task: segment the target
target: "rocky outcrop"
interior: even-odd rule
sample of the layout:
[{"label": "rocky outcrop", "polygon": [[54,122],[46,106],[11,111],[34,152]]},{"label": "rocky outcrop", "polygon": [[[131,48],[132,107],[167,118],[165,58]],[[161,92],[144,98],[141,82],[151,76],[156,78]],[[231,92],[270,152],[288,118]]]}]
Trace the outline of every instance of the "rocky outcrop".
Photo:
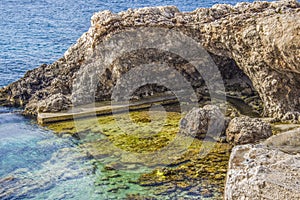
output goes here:
[{"label": "rocky outcrop", "polygon": [[252,118],[245,116],[243,117],[237,117],[230,121],[230,122],[226,130],[226,139],[228,143],[235,145],[239,145],[243,144],[254,143],[260,141],[260,140],[269,138],[272,134],[272,130],[270,124],[267,123],[257,118]]},{"label": "rocky outcrop", "polygon": [[201,139],[205,138],[206,136],[212,138],[221,136],[225,131],[226,128],[225,128],[228,123],[227,124],[222,116],[224,116],[223,115],[221,111],[217,106],[211,105],[207,105],[202,108],[195,108],[190,111],[185,117],[181,119],[180,124],[180,132],[181,134]]},{"label": "rocky outcrop", "polygon": [[[254,200],[267,199],[274,200],[289,199],[293,200],[300,199],[300,184],[299,180],[300,174],[300,156],[299,151],[291,154],[287,151],[284,152],[279,149],[277,144],[287,142],[293,137],[288,132],[288,136],[284,134],[280,137],[274,136],[268,139],[273,142],[268,142],[268,146],[263,144],[251,145],[250,144],[237,146],[233,148],[230,159],[226,182],[225,195],[225,200],[238,199],[249,199]],[[298,141],[298,151],[299,149],[299,139]],[[272,145],[271,143],[275,143],[277,145]]]},{"label": "rocky outcrop", "polygon": [[[181,13],[176,7],[165,7],[134,9],[116,14],[106,11],[96,13],[92,18],[91,28],[66,52],[63,58],[50,65],[44,65],[25,74],[24,78],[0,90],[0,101],[2,105],[8,105],[25,106],[25,113],[35,115],[40,109],[39,101],[46,101],[44,105],[54,105],[55,103],[47,101],[57,101],[57,98],[49,98],[54,95],[61,94],[67,98],[63,102],[70,103],[69,99],[73,88],[73,82],[78,71],[86,61],[94,56],[96,46],[101,46],[102,42],[110,38],[113,34],[123,32],[127,29],[141,27],[158,27],[180,31],[200,43],[216,60],[221,72],[225,62],[227,67],[238,66],[247,76],[241,77],[239,86],[243,86],[240,91],[254,93],[251,82],[258,93],[264,104],[264,115],[281,118],[289,111],[293,115],[300,111],[300,101],[299,97],[300,85],[299,45],[300,41],[299,35],[300,7],[298,1],[292,1],[240,3],[235,6],[225,5],[216,5],[211,8],[200,8],[192,12]],[[147,52],[141,50],[124,56],[113,63],[100,78],[100,83],[96,92],[96,99],[101,100],[109,98],[112,92],[112,88],[118,78],[139,63],[159,60],[158,57],[169,58],[169,53]],[[182,74],[188,74],[189,80],[194,80],[193,87],[200,88],[199,79],[193,79],[198,73],[190,73],[190,68],[187,62],[181,59],[172,60],[177,57],[172,55],[169,63],[176,69],[182,69]],[[203,96],[202,92],[207,93],[205,89],[199,89],[199,96]],[[250,85],[244,78],[248,76],[251,80]],[[124,58],[131,58],[136,60],[131,62]],[[229,84],[233,81],[224,80],[225,84]],[[127,64],[126,67],[119,65],[120,63]],[[66,109],[65,105],[59,109]],[[240,72],[232,74],[237,76]]]}]

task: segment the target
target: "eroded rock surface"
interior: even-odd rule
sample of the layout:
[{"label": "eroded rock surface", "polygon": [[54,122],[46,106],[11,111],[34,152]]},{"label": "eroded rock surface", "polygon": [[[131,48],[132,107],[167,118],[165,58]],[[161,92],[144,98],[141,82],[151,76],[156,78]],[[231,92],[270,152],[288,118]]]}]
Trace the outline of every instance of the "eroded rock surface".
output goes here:
[{"label": "eroded rock surface", "polygon": [[272,136],[272,130],[270,124],[267,123],[257,118],[252,118],[246,116],[242,117],[237,117],[231,120],[226,130],[226,141],[234,145],[253,143],[257,142],[263,139],[267,139],[268,137]]},{"label": "eroded rock surface", "polygon": [[300,199],[300,184],[299,180],[300,174],[300,154],[291,154],[285,153],[276,148],[268,147],[262,144],[254,145],[246,144],[248,145],[241,145],[234,147],[231,154],[227,176],[225,192],[225,199],[228,200],[234,199],[238,200],[241,199],[258,200],[262,199],[275,200],[288,199],[295,200]]},{"label": "eroded rock surface", "polygon": [[[91,28],[79,38],[76,44],[69,48],[63,58],[50,65],[43,65],[36,69],[27,72],[24,77],[0,90],[0,101],[2,105],[25,106],[25,114],[36,115],[40,109],[39,101],[48,101],[43,105],[53,105],[57,98],[49,98],[57,94],[64,94],[66,106],[59,107],[59,110],[71,105],[69,100],[73,87],[73,83],[79,69],[84,66],[85,62],[94,56],[96,47],[116,33],[120,33],[130,28],[143,27],[156,27],[170,29],[182,32],[198,42],[215,57],[215,61],[222,60],[218,65],[221,70],[225,63],[229,63],[228,67],[237,65],[250,79],[263,102],[265,115],[281,118],[289,111],[293,115],[300,111],[300,101],[299,97],[300,87],[300,66],[299,62],[300,54],[300,36],[299,32],[300,26],[300,6],[298,1],[290,0],[291,1],[268,2],[240,3],[235,6],[225,5],[216,5],[211,8],[200,8],[192,12],[180,12],[175,6],[164,7],[133,9],[116,14],[109,11],[98,12],[92,17]],[[124,55],[124,57],[133,57],[139,62],[132,62],[125,66],[118,67],[118,63],[121,63],[122,59],[116,60],[112,66],[100,77],[100,83],[96,93],[96,99],[101,100],[110,97],[115,80],[131,68],[143,61],[155,61],[160,54],[153,55],[140,51],[143,56]],[[240,91],[251,94],[254,90],[242,76],[237,87],[243,86]],[[175,62],[171,60],[172,66],[177,65],[185,74],[188,70],[183,67],[187,63],[181,60]],[[200,96],[207,91],[200,89]],[[225,84],[234,83],[225,79]],[[193,80],[193,75],[189,74],[189,80]],[[167,52],[164,56],[169,57]],[[197,89],[201,87],[194,85]]]},{"label": "eroded rock surface", "polygon": [[300,128],[293,130],[281,133],[273,136],[269,138],[265,141],[262,143],[268,146],[277,148],[284,152],[291,154],[300,154]]},{"label": "eroded rock surface", "polygon": [[224,133],[226,129],[226,125],[228,125],[228,121],[227,124],[224,119],[224,117],[221,111],[217,106],[211,105],[207,105],[202,108],[195,108],[190,111],[180,122],[180,133],[186,135],[197,138],[202,139],[206,137],[206,136],[210,136],[211,138],[221,136],[223,132]]}]

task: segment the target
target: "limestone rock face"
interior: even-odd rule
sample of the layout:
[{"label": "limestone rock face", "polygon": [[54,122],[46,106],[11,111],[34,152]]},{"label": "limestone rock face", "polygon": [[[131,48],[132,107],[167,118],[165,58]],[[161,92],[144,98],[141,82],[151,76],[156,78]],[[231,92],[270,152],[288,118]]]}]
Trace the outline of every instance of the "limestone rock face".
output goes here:
[{"label": "limestone rock face", "polygon": [[[67,109],[67,106],[71,103],[69,99],[65,96],[60,93],[53,95],[49,98],[51,99],[40,101],[42,102],[38,102],[38,111],[41,112],[52,112],[59,111]],[[30,104],[28,104],[28,109],[30,106]]]},{"label": "limestone rock face", "polygon": [[[62,94],[67,98],[72,94],[73,82],[79,70],[86,61],[93,58],[96,46],[101,46],[102,42],[108,40],[112,35],[123,32],[128,29],[139,27],[154,27],[170,29],[182,32],[199,43],[218,60],[222,61],[218,65],[220,69],[227,63],[235,63],[226,67],[237,66],[251,79],[251,85],[246,81],[241,81],[239,85],[244,85],[241,89],[244,93],[249,94],[253,93],[253,85],[264,104],[264,115],[281,118],[288,112],[296,116],[300,109],[300,66],[299,62],[300,54],[300,22],[300,3],[294,0],[270,2],[239,3],[235,6],[225,5],[215,5],[211,8],[199,8],[194,11],[181,13],[177,8],[172,6],[129,10],[115,14],[109,11],[104,11],[97,13],[92,17],[90,30],[80,37],[76,44],[69,48],[61,59],[50,65],[43,65],[36,69],[27,72],[23,78],[0,90],[0,101],[2,105],[24,106],[27,114],[35,115],[38,111],[37,101],[54,101],[51,95]],[[96,93],[96,99],[101,100],[109,98],[116,80],[124,73],[134,67],[136,63],[144,61],[155,61],[162,54],[151,55],[139,50],[143,56],[124,55],[135,59],[139,62],[128,62],[126,66],[117,67],[122,58],[114,62],[100,78],[100,83]],[[187,63],[176,61],[173,65],[183,69],[182,74],[190,70],[189,66],[186,71],[183,66],[188,66]],[[205,90],[198,85],[202,81],[193,81],[192,86],[199,89],[200,97]],[[188,80],[192,80],[197,73],[193,73]],[[60,108],[65,110],[70,104]],[[225,84],[232,82],[225,80]]]},{"label": "limestone rock face", "polygon": [[296,200],[300,199],[300,184],[299,180],[300,174],[300,153],[294,155],[283,152],[277,149],[271,148],[261,144],[255,145],[246,144],[248,145],[240,145],[233,148],[230,159],[226,182],[225,195],[225,200],[238,200],[242,199],[257,200],[265,199],[280,200],[285,199]]},{"label": "limestone rock face", "polygon": [[202,108],[195,108],[193,109],[181,120],[180,125],[180,130],[181,134],[182,134],[202,139],[206,137],[206,135],[210,136],[211,137],[216,136],[222,134],[219,132],[224,132],[225,128],[225,124],[226,125],[224,121],[223,114],[217,106],[213,105],[207,105]]},{"label": "limestone rock face", "polygon": [[296,123],[300,122],[300,112],[288,112],[283,116],[282,121],[286,122],[295,123]]},{"label": "limestone rock face", "polygon": [[283,133],[277,134],[269,138],[265,141],[262,143],[264,144],[271,147],[274,147],[281,150],[282,151],[291,154],[300,154],[300,129],[296,129],[294,130],[288,131]]},{"label": "limestone rock face", "polygon": [[230,144],[236,145],[252,143],[258,142],[260,140],[265,139],[271,136],[272,134],[271,126],[267,123],[257,118],[252,118],[248,117],[244,116],[246,117],[237,117],[230,121],[230,122],[226,130],[226,138],[227,142],[232,143]]}]

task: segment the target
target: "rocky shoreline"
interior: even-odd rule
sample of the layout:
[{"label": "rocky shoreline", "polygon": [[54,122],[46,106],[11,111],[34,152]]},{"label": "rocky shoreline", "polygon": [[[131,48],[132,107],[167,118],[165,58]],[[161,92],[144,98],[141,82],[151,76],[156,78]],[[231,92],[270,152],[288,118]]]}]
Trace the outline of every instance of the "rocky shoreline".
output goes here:
[{"label": "rocky shoreline", "polygon": [[[71,96],[74,80],[78,71],[82,66],[84,62],[90,59],[96,51],[95,47],[105,40],[110,38],[114,34],[122,32],[129,28],[148,27],[158,27],[172,29],[182,32],[200,43],[212,56],[223,76],[227,91],[230,93],[230,87],[248,96],[253,96],[253,92],[257,92],[263,104],[265,116],[288,120],[298,120],[300,104],[298,96],[300,83],[299,52],[299,2],[291,0],[292,1],[240,3],[235,6],[225,5],[216,5],[211,8],[200,8],[192,12],[181,13],[176,7],[165,7],[134,9],[115,14],[108,11],[104,11],[94,14],[89,31],[81,36],[76,44],[69,48],[64,57],[50,65],[43,65],[38,68],[27,72],[23,78],[1,89],[0,93],[1,105],[25,106],[25,114],[35,115],[39,112],[53,112],[67,109],[71,104]],[[146,52],[140,51],[125,55],[113,63],[101,78],[101,83],[96,92],[96,99],[100,100],[107,99],[111,94],[111,89],[120,75],[125,73],[136,64],[158,61],[171,55],[152,51]],[[190,70],[186,62],[173,56],[169,64],[183,71],[189,80],[193,80],[195,75]],[[192,84],[199,89],[198,93],[203,95],[202,86],[195,83],[200,81],[198,77]],[[233,82],[237,82],[235,88]]]},{"label": "rocky shoreline", "polygon": [[[170,29],[181,32],[198,42],[209,53],[219,70],[223,80],[227,96],[239,99],[259,115],[270,118],[269,122],[300,123],[300,13],[300,2],[293,0],[283,0],[285,1],[267,2],[240,3],[235,6],[225,5],[215,5],[211,8],[200,8],[191,12],[180,12],[177,8],[172,6],[129,10],[116,14],[109,11],[102,11],[93,15],[90,29],[79,38],[76,44],[70,47],[61,59],[50,65],[43,65],[26,73],[23,78],[5,87],[0,90],[0,106],[10,106],[23,107],[25,115],[36,116],[41,112],[57,112],[70,109],[74,100],[71,92],[76,86],[76,78],[83,68],[87,67],[87,63],[102,56],[96,52],[103,42],[110,39],[114,34],[121,33],[133,28],[148,27]],[[225,124],[228,129],[221,131],[227,142],[235,146],[230,157],[225,189],[225,199],[300,199],[300,183],[299,128],[272,136],[272,131],[269,123],[257,118],[239,117],[239,110],[229,106],[229,120]],[[126,53],[113,62],[98,79],[100,80],[95,91],[95,99],[99,101],[110,100],[115,85],[120,77],[141,64],[150,63],[157,63],[167,60],[167,64],[178,71],[188,80],[195,91],[199,102],[205,104],[209,99],[207,88],[202,78],[188,61],[169,52],[163,52],[153,49],[147,50],[142,50]],[[185,136],[192,133],[200,140],[207,132],[208,124],[217,119],[214,115],[219,115],[219,111],[214,108],[208,106],[198,110],[194,110],[184,118],[185,124],[180,126]],[[138,99],[156,93],[168,92],[167,88],[153,85],[147,85],[134,94]],[[149,183],[146,176],[140,181],[145,184]],[[174,178],[170,171],[166,170],[170,177]],[[95,77],[84,77],[91,80]],[[207,123],[198,123],[203,120]]]}]

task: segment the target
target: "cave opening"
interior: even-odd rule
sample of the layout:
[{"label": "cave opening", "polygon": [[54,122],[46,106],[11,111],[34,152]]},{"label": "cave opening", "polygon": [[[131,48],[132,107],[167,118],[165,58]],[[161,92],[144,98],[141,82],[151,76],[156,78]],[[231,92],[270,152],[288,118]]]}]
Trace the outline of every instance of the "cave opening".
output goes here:
[{"label": "cave opening", "polygon": [[[165,52],[155,49],[146,49],[133,52],[131,52],[114,61],[110,67],[106,69],[105,73],[100,76],[95,97],[96,101],[111,100],[114,88],[120,78],[130,71],[138,68],[138,66],[146,65],[149,63],[156,63],[159,65],[164,63],[173,68],[190,83],[197,97],[199,105],[210,104],[210,97],[208,89],[203,79],[198,71],[188,61],[177,55],[175,55],[169,52]],[[219,70],[223,80],[225,88],[227,105],[227,115],[232,116],[240,115],[241,114],[256,117],[261,116],[263,112],[263,105],[262,101],[249,78],[237,65],[233,59],[209,53]],[[175,96],[175,92],[162,84],[149,83],[149,84],[140,85],[134,92],[131,92],[130,101],[136,101],[153,97],[166,95],[169,96]],[[168,74],[170,80],[172,78],[172,74]],[[139,84],[138,79],[135,84]],[[134,82],[136,80],[130,80]]]}]

